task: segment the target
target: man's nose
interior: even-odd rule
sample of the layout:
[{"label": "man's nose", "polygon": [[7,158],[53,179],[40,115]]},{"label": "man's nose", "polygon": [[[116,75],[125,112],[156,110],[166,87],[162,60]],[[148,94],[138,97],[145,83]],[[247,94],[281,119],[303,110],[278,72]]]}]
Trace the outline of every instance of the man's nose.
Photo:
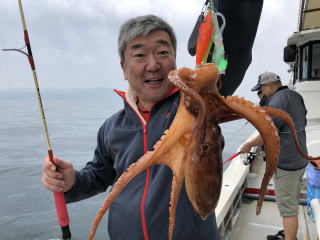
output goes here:
[{"label": "man's nose", "polygon": [[151,54],[148,58],[146,69],[148,71],[158,71],[160,68],[160,64],[156,57],[157,56],[152,55]]}]

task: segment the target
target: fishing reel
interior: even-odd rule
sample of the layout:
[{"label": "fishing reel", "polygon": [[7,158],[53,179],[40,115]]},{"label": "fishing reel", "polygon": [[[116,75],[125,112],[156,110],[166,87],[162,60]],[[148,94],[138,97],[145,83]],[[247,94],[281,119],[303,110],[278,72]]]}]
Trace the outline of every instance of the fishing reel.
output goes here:
[{"label": "fishing reel", "polygon": [[243,160],[244,165],[248,165],[253,163],[252,162],[256,159],[256,155],[258,155],[254,152],[249,152],[247,157],[244,159]]}]

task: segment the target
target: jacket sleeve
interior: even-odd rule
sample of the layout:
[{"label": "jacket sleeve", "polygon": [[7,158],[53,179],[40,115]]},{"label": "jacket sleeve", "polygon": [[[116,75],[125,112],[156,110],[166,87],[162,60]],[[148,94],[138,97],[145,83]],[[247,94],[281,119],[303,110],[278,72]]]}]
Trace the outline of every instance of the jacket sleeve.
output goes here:
[{"label": "jacket sleeve", "polygon": [[97,141],[97,145],[94,153],[94,157],[92,161],[88,162],[84,168],[79,171],[75,171],[76,177],[76,181],[74,185],[71,190],[65,193],[66,202],[69,203],[79,201],[88,198],[104,191],[111,185],[113,184],[116,174],[116,173],[113,167],[113,161],[111,155],[108,150],[108,141],[107,120],[98,131]]}]

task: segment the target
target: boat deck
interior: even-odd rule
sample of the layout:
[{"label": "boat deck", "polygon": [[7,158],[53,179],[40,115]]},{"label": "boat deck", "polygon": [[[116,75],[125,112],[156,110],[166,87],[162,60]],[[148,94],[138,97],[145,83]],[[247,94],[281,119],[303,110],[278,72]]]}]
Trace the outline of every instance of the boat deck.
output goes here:
[{"label": "boat deck", "polygon": [[[229,239],[241,240],[260,239],[266,239],[266,235],[272,235],[283,229],[282,219],[279,214],[277,204],[273,201],[264,201],[262,207],[260,215],[258,216],[254,213],[256,212],[257,200],[243,198],[239,216],[239,221],[237,221],[238,226],[235,227],[239,229],[238,234],[235,234],[238,231],[234,231],[235,233],[234,237]],[[256,159],[254,164],[250,166],[250,170],[247,179],[247,186],[259,189],[261,184],[264,173],[266,167],[265,164],[266,163],[263,159],[264,155],[263,153],[257,155]],[[300,205],[299,214],[299,227],[297,236],[298,240],[306,240],[309,238],[306,235],[305,209],[303,205]],[[268,189],[273,190],[274,188],[273,177],[269,183]]]},{"label": "boat deck", "polygon": [[[260,189],[262,180],[266,167],[266,163],[264,160],[264,153],[256,149],[251,150],[257,153],[254,163],[249,165],[244,165],[246,158],[242,153],[234,159],[224,173],[222,189],[219,202],[216,209],[217,223],[219,227],[220,240],[258,240],[266,239],[266,235],[272,235],[283,229],[282,219],[279,215],[278,209],[275,202],[273,181],[273,177],[268,186],[268,191],[259,216],[255,214],[257,205],[258,191]],[[314,222],[309,215],[308,210],[306,205],[300,205],[299,214],[299,225],[297,237],[298,240],[320,240],[320,221]],[[320,129],[319,121],[309,121],[306,129],[308,142],[308,154],[314,156],[319,156],[319,139]],[[300,200],[301,204],[306,204],[307,192],[307,180],[305,174],[303,181]],[[257,135],[256,131],[247,139],[249,140]]]},{"label": "boat deck", "polygon": [[[274,196],[269,196],[270,201],[264,201],[262,206],[261,213],[258,217],[255,213],[256,211],[257,201],[253,196],[248,196],[252,199],[247,198],[245,193],[239,200],[238,206],[234,207],[236,210],[228,224],[226,224],[226,230],[223,237],[224,240],[255,240],[266,239],[266,236],[274,234],[283,229],[282,219],[279,214],[277,206],[274,200]],[[263,159],[263,155],[258,154],[254,164],[251,165],[247,176],[245,186],[253,189],[258,188],[259,190],[265,169],[265,162]],[[300,204],[299,215],[299,227],[297,236],[298,240],[315,240],[308,237],[308,232],[306,220],[308,217],[306,216],[307,212],[306,207]],[[273,190],[273,177],[268,185],[268,190]]]},{"label": "boat deck", "polygon": [[[265,201],[260,215],[258,217],[255,213],[257,202],[256,200],[243,200],[239,216],[228,239],[239,240],[251,240],[266,239],[266,236],[272,234],[277,233],[278,231],[283,229],[282,224],[282,219],[279,215],[277,207],[275,202]],[[300,205],[299,226],[297,237],[298,240],[308,240],[306,228],[306,224],[304,216],[304,207]]]}]

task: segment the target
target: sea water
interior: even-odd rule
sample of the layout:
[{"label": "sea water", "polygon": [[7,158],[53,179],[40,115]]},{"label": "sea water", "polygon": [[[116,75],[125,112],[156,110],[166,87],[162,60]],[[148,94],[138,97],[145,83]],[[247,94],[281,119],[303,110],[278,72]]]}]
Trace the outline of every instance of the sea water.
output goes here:
[{"label": "sea water", "polygon": [[[0,222],[0,240],[45,240],[61,238],[61,232],[57,222],[54,205],[53,193],[45,189],[41,183],[43,160],[47,153],[40,115],[35,95],[19,91],[12,92],[0,91]],[[110,91],[100,90],[91,91],[52,91],[45,92],[43,100],[50,137],[54,154],[65,160],[71,161],[76,169],[83,167],[87,161],[91,161],[96,143],[96,136],[99,126],[113,113],[121,109],[123,104],[120,98]],[[91,224],[107,193],[102,193],[92,198],[68,205],[68,210],[70,217],[70,227],[74,240],[87,239]],[[252,126],[244,120],[233,121],[233,122],[221,125],[225,140],[225,149],[223,155],[224,160],[233,154],[239,146],[250,134],[253,130]],[[95,239],[100,240],[108,239],[107,234],[107,217],[105,217],[100,225]]]}]

